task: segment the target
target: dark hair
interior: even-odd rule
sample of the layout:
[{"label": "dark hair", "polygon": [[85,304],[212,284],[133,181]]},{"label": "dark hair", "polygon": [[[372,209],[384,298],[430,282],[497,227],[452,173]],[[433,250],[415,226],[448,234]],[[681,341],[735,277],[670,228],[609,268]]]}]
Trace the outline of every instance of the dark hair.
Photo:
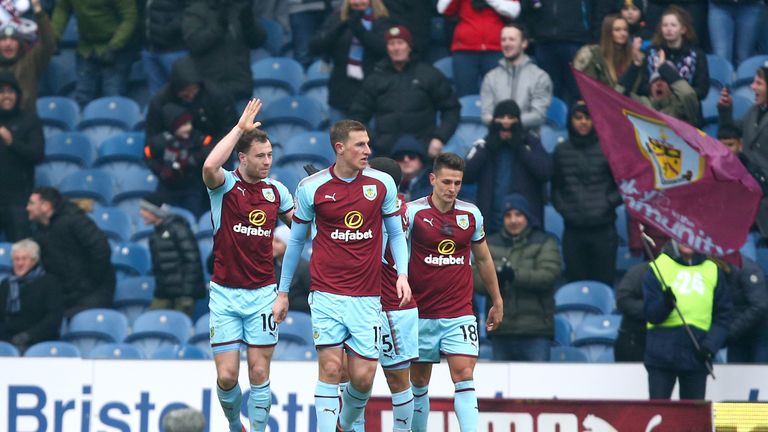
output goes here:
[{"label": "dark hair", "polygon": [[512,22],[504,25],[502,29],[507,28],[513,28],[518,30],[521,34],[521,40],[527,40],[528,38],[528,32],[526,28],[523,24]]},{"label": "dark hair", "polygon": [[465,162],[461,157],[454,153],[448,152],[445,153],[441,153],[435,158],[433,166],[433,172],[436,174],[439,169],[445,168],[454,170],[464,172],[465,166]]},{"label": "dark hair", "polygon": [[350,132],[357,131],[367,132],[367,130],[364,124],[354,120],[345,119],[336,122],[330,129],[330,140],[332,148],[335,150],[335,143],[340,142],[344,144],[349,137]]},{"label": "dark hair", "polygon": [[730,123],[725,123],[720,126],[717,133],[717,137],[719,140],[726,139],[742,139],[742,133],[740,129],[737,125]]},{"label": "dark hair", "polygon": [[696,33],[693,27],[691,16],[688,11],[676,5],[673,5],[664,10],[657,25],[657,28],[652,40],[652,44],[658,46],[664,46],[665,42],[663,36],[661,24],[665,15],[675,15],[680,23],[685,29],[685,32],[682,36],[683,41],[691,45],[696,45],[698,40]]},{"label": "dark hair", "polygon": [[398,163],[393,159],[386,157],[377,157],[369,161],[369,166],[374,169],[378,170],[390,175],[393,179],[396,185],[399,185],[402,179],[402,172]]},{"label": "dark hair", "polygon": [[267,134],[263,131],[259,129],[254,129],[242,134],[238,140],[235,148],[238,153],[247,153],[250,149],[254,141],[261,143],[265,143],[269,141]]},{"label": "dark hair", "polygon": [[41,200],[49,202],[55,208],[59,206],[62,202],[63,198],[60,192],[56,188],[44,186],[40,186],[42,187],[37,187],[32,190],[32,194],[36,194],[39,195]]}]

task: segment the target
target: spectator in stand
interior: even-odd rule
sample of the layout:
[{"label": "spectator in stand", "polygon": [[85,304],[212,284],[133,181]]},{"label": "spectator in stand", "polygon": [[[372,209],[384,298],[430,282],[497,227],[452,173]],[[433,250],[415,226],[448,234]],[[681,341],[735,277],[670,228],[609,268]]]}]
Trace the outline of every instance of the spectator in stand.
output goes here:
[{"label": "spectator in stand", "polygon": [[37,243],[30,239],[25,239],[13,244],[11,252],[13,275],[0,280],[0,340],[10,342],[23,352],[27,347],[41,341],[57,339],[62,316],[60,292],[57,279],[47,273],[40,262],[40,249]]},{"label": "spectator in stand", "polygon": [[455,28],[451,48],[453,60],[453,75],[456,91],[458,97],[479,93],[479,83],[488,72],[495,67],[501,56],[501,48],[499,42],[499,35],[506,20],[511,20],[517,18],[520,12],[520,2],[515,0],[440,0],[436,3],[438,12],[448,17],[457,16],[458,22]]},{"label": "spectator in stand", "polygon": [[430,46],[430,42],[432,27],[431,19],[436,12],[434,0],[382,0],[390,14],[390,18],[396,23],[401,24],[412,31],[414,56],[424,60],[426,59]]},{"label": "spectator in stand", "polygon": [[644,262],[632,266],[626,273],[616,287],[616,306],[622,317],[617,339],[614,345],[614,356],[616,362],[642,362],[645,350],[646,324],[643,308],[643,281],[648,270],[648,263]]},{"label": "spectator in stand", "polygon": [[182,13],[186,0],[147,0],[145,12],[145,30],[146,44],[141,54],[144,68],[147,78],[150,96],[156,94],[169,80],[172,66],[175,61],[188,54],[181,32]]},{"label": "spectator in stand", "polygon": [[727,342],[727,363],[768,363],[768,319],[765,315],[768,311],[768,287],[766,283],[764,274],[759,265],[748,257],[742,256],[742,264],[740,268],[732,264],[724,264],[724,272],[727,283],[730,290],[734,308],[734,318],[730,325]]},{"label": "spectator in stand", "polygon": [[[292,310],[310,313],[309,300],[308,298],[311,285],[309,263],[302,257],[300,257],[294,275],[289,293],[289,310]],[[275,268],[275,276],[279,279],[281,274],[283,258],[290,238],[290,228],[285,225],[280,225],[275,229],[272,243]]]},{"label": "spectator in stand", "polygon": [[209,209],[209,201],[204,193],[204,186],[200,174],[203,163],[211,149],[212,137],[204,134],[194,128],[192,113],[177,104],[169,103],[163,107],[163,116],[166,126],[164,131],[154,136],[148,138],[145,150],[145,154],[149,168],[158,176],[160,185],[158,189],[168,204],[188,209],[198,217]]},{"label": "spectator in stand", "polygon": [[8,241],[16,241],[31,235],[31,227],[25,211],[26,202],[34,186],[34,167],[43,160],[45,143],[42,124],[36,114],[22,107],[23,92],[12,72],[3,70],[0,74],[0,230]]},{"label": "spectator in stand", "polygon": [[48,16],[42,9],[40,0],[31,1],[38,28],[38,42],[30,46],[23,40],[17,28],[9,24],[0,30],[0,72],[11,71],[18,81],[23,95],[21,107],[24,112],[36,113],[36,106],[38,82],[46,71],[50,59],[56,47],[56,43]]},{"label": "spectator in stand", "polygon": [[431,194],[432,190],[432,186],[429,179],[432,165],[424,149],[425,145],[412,135],[404,135],[399,138],[394,147],[391,158],[398,162],[402,174],[401,181],[398,187],[399,192],[405,195],[405,201],[409,202]]},{"label": "spectator in stand", "polygon": [[182,216],[171,214],[169,205],[165,204],[160,194],[154,193],[143,198],[140,205],[140,215],[145,224],[154,226],[154,230],[149,239],[149,247],[152,258],[152,271],[155,277],[156,285],[154,296],[150,309],[174,309],[182,312],[192,317],[195,300],[205,297],[206,290],[200,254],[195,236],[186,220]]},{"label": "spectator in stand", "polygon": [[[689,14],[685,9],[675,6],[670,6],[663,13],[655,34],[644,65],[644,77],[652,77],[655,71],[665,62],[673,66],[676,72],[693,87],[699,100],[704,99],[708,93],[710,84],[709,78],[708,65],[705,52],[698,45],[698,40]],[[643,82],[651,82],[644,79]]]},{"label": "spectator in stand", "polygon": [[707,52],[709,51],[708,18],[708,2],[705,0],[648,0],[647,15],[647,21],[655,26],[660,22],[662,15],[664,15],[669,7],[675,6],[685,10],[690,17],[690,21],[692,28],[698,36],[701,47]]},{"label": "spectator in stand", "polygon": [[600,146],[587,106],[581,101],[571,107],[568,123],[569,139],[556,147],[554,155],[555,172],[552,185],[552,201],[555,208],[562,216],[565,226],[562,241],[565,275],[568,281],[595,280],[613,286],[616,275],[616,257],[618,245],[618,235],[615,225],[616,209],[622,201],[609,166]]},{"label": "spectator in stand", "polygon": [[387,56],[387,48],[384,34],[393,25],[381,0],[344,0],[340,11],[328,17],[321,28],[310,42],[310,50],[313,54],[324,55],[330,58],[334,64],[328,86],[328,105],[346,115],[355,96],[361,87],[364,79],[372,73],[376,63]]},{"label": "spectator in stand", "polygon": [[490,234],[497,232],[503,227],[504,204],[506,196],[512,193],[518,193],[525,197],[528,204],[530,214],[538,221],[544,221],[545,185],[553,173],[553,161],[536,136],[524,129],[520,121],[521,117],[520,109],[514,100],[508,99],[500,102],[494,109],[493,119],[485,138],[477,141],[467,155],[464,181],[469,184],[478,183],[476,204],[485,218],[485,231]]},{"label": "spectator in stand", "polygon": [[600,41],[599,45],[587,45],[581,48],[577,53],[574,60],[574,68],[601,82],[606,85],[615,89],[619,88],[619,82],[622,76],[628,69],[632,61],[632,44],[629,39],[629,26],[627,21],[618,14],[609,14],[603,20]]},{"label": "spectator in stand", "polygon": [[184,57],[173,64],[169,81],[150,101],[146,118],[146,137],[150,138],[163,132],[166,128],[163,112],[164,107],[169,104],[176,104],[183,107],[193,114],[193,127],[202,133],[213,137],[214,142],[222,138],[230,130],[230,126],[236,122],[237,118],[232,100],[215,85],[211,81],[203,80],[191,58]]},{"label": "spectator in stand", "polygon": [[713,0],[709,1],[708,24],[711,45],[715,54],[737,65],[754,54],[759,34],[761,20],[764,7],[762,0]]},{"label": "spectator in stand", "polygon": [[[250,50],[258,48],[266,41],[267,35],[265,31],[254,17],[251,0],[191,0],[183,11],[182,26],[182,33],[186,46],[201,77],[207,81],[216,83],[227,96],[236,101],[251,98],[253,89],[250,65],[251,61]],[[232,118],[227,124],[233,124],[237,119]]]},{"label": "spectator in stand", "polygon": [[644,52],[650,45],[650,41],[653,37],[654,29],[652,25],[648,25],[646,18],[647,6],[648,8],[647,0],[618,0],[621,17],[625,19],[629,25],[629,29],[630,41],[639,36],[643,42],[641,48]]},{"label": "spectator in stand", "polygon": [[291,36],[294,57],[306,70],[315,59],[315,56],[310,54],[310,42],[314,35],[319,31],[329,14],[333,9],[330,2],[325,0],[300,0],[289,2],[288,8]]},{"label": "spectator in stand", "polygon": [[552,82],[547,73],[534,64],[532,60],[525,54],[528,44],[527,32],[523,26],[512,23],[504,26],[501,31],[501,47],[503,56],[498,65],[483,77],[480,95],[481,101],[481,114],[483,123],[490,124],[493,118],[493,110],[501,101],[512,98],[521,109],[520,118],[523,128],[536,131],[545,123],[547,111],[551,103],[552,97]]},{"label": "spectator in stand", "polygon": [[[375,117],[375,127],[372,143],[373,152],[382,155],[391,154],[394,144],[401,135],[413,134],[420,140],[428,142],[427,153],[429,157],[433,158],[442,151],[444,145],[453,134],[458,126],[460,114],[460,105],[447,78],[432,65],[412,58],[411,54],[412,38],[408,29],[399,25],[388,29],[385,36],[388,58],[378,63],[373,73],[366,78],[362,87],[352,102],[350,109],[350,116],[365,123]],[[437,113],[441,113],[438,126]]]},{"label": "spectator in stand", "polygon": [[[561,270],[560,252],[556,238],[542,230],[539,221],[531,213],[527,200],[521,194],[511,194],[504,199],[503,230],[488,237],[488,246],[493,257],[505,309],[501,325],[490,336],[493,347],[493,359],[505,361],[549,361],[554,334],[554,292]],[[475,269],[475,286],[477,291],[484,293],[485,288]]]},{"label": "spectator in stand", "polygon": [[60,40],[72,14],[77,18],[79,38],[77,48],[77,82],[74,98],[80,105],[85,105],[92,100],[101,96],[126,95],[129,73],[134,56],[127,47],[137,26],[137,8],[135,0],[97,0],[93,1],[57,0],[52,19],[52,25],[55,34]]},{"label": "spectator in stand", "polygon": [[577,51],[584,45],[591,42],[594,28],[598,28],[603,16],[595,18],[596,11],[602,9],[596,7],[600,0],[524,0],[523,9],[536,43],[535,57],[537,65],[547,72],[553,83],[555,95],[571,105],[578,99],[579,92],[570,70],[570,65]]},{"label": "spectator in stand", "polygon": [[38,233],[35,238],[41,249],[42,262],[47,271],[59,278],[65,319],[69,319],[78,312],[92,308],[109,308],[112,303],[116,279],[115,270],[111,263],[111,249],[106,236],[84,212],[73,203],[65,201],[57,189],[49,187],[37,187],[32,191],[27,206],[28,218],[38,225]]}]

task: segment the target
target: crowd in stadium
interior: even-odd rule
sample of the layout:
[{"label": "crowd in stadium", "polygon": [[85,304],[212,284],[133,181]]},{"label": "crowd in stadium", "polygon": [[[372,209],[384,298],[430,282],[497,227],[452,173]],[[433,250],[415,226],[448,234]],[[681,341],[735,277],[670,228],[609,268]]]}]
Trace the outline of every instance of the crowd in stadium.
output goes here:
[{"label": "crowd in stadium", "polygon": [[[768,11],[761,0],[291,0],[213,0],[34,0],[0,2],[0,338],[17,355],[41,342],[63,340],[75,344],[74,355],[86,357],[209,358],[207,283],[210,277],[213,236],[209,198],[200,172],[207,155],[235,124],[250,97],[260,98],[265,107],[258,117],[274,148],[271,174],[293,193],[308,163],[324,169],[335,160],[327,131],[337,120],[349,118],[368,124],[373,154],[396,159],[403,175],[399,188],[409,202],[432,193],[429,176],[435,156],[450,151],[465,158],[466,168],[460,198],[476,204],[485,218],[485,231],[505,301],[504,322],[493,334],[481,331],[480,359],[542,361],[644,361],[647,317],[643,305],[643,280],[649,270],[635,221],[628,217],[585,104],[581,102],[571,66],[623,94],[713,134],[733,151],[762,187],[768,185],[768,131],[766,85],[768,71]],[[713,345],[715,361],[768,363],[768,289],[763,276],[768,267],[768,210],[763,202],[753,230],[742,249],[742,267],[722,264],[734,310],[723,354]],[[310,251],[306,251],[294,275],[290,306],[297,332],[307,331]],[[289,235],[287,226],[274,230],[273,253],[278,274]],[[313,349],[303,346],[276,352],[276,359],[314,359]],[[164,331],[177,341],[169,347],[138,343],[151,332]],[[487,313],[484,284],[475,279],[475,309],[482,323]],[[109,321],[112,335],[88,335],[90,321]],[[660,247],[666,241],[662,233],[650,232]],[[69,345],[56,345],[63,356]]]}]

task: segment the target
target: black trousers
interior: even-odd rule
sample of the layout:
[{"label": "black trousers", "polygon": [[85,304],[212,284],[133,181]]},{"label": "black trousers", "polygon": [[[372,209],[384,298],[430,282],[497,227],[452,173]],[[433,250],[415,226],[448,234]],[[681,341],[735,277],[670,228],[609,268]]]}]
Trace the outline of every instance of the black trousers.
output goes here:
[{"label": "black trousers", "polygon": [[614,356],[616,362],[642,362],[643,360],[645,349],[645,331],[627,331],[620,328],[614,347]]},{"label": "black trousers", "polygon": [[610,286],[614,286],[616,275],[616,259],[618,244],[618,236],[614,223],[595,227],[585,228],[565,227],[562,244],[566,278],[569,282],[580,280],[595,280],[605,283]]},{"label": "black trousers", "polygon": [[649,395],[650,399],[658,399],[667,400],[671,399],[672,392],[676,381],[679,381],[679,396],[680,400],[688,399],[695,400],[705,400],[707,372],[691,371],[680,371],[672,369],[665,369],[646,366],[648,377]]}]

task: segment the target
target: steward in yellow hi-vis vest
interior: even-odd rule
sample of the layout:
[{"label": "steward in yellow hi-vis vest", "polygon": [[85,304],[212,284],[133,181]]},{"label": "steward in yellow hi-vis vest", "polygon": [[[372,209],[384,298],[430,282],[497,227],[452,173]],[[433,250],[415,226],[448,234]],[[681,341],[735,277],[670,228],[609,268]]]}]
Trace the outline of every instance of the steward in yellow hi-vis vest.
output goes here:
[{"label": "steward in yellow hi-vis vest", "polygon": [[[705,399],[707,370],[704,362],[710,359],[725,343],[731,318],[732,303],[723,273],[716,263],[685,245],[679,244],[672,239],[665,247],[660,255],[650,265],[643,284],[644,312],[647,323],[647,336],[644,363],[649,375],[649,391],[651,399],[670,399],[676,380],[680,381],[680,399]],[[697,350],[683,324],[681,313],[701,349]],[[680,312],[675,311],[675,303]]]}]

